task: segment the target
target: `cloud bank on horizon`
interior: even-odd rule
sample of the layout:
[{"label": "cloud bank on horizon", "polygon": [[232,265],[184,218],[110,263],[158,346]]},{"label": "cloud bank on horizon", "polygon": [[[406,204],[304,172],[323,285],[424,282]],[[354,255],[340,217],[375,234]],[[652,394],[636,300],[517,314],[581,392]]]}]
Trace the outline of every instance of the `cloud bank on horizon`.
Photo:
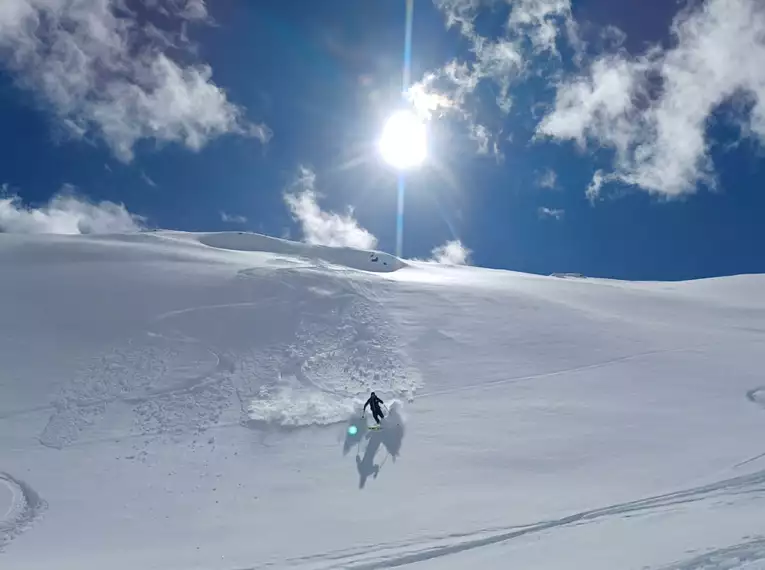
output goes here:
[{"label": "cloud bank on horizon", "polygon": [[44,205],[36,208],[25,205],[19,196],[10,194],[6,184],[2,188],[4,196],[0,198],[0,233],[48,234],[86,234],[129,233],[143,230],[145,218],[129,213],[123,204],[104,201],[96,204],[77,194],[76,189],[69,185],[65,186]]},{"label": "cloud bank on horizon", "polygon": [[[146,230],[146,218],[130,213],[124,205],[106,201],[95,203],[78,194],[75,187],[67,184],[43,206],[35,207],[25,204],[19,196],[11,193],[8,185],[3,185],[0,200],[0,233],[33,234],[89,234],[132,233]],[[283,194],[284,200],[301,229],[304,242],[313,245],[371,250],[377,246],[378,239],[360,224],[353,216],[352,208],[345,215],[323,210],[318,203],[319,194],[316,190],[316,176],[311,170],[301,167],[297,182]],[[431,258],[426,261],[449,265],[469,265],[470,250],[459,240],[452,240],[433,249]],[[248,222],[245,217],[221,212],[221,219],[226,222],[241,224]]]}]

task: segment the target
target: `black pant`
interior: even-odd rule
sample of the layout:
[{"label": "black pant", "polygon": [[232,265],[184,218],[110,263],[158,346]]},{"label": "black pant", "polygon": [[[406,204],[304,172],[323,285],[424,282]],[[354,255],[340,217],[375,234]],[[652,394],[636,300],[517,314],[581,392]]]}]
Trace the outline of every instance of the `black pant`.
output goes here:
[{"label": "black pant", "polygon": [[385,417],[384,416],[383,412],[378,408],[374,408],[372,411],[373,417],[377,424],[380,424],[380,420]]}]

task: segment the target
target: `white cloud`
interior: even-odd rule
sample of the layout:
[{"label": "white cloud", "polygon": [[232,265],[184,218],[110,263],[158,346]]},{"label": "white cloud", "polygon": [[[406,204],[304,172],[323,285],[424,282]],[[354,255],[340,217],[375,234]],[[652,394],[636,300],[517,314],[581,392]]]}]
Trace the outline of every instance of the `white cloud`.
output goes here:
[{"label": "white cloud", "polygon": [[479,10],[485,5],[493,3],[491,1],[481,0],[432,0],[437,8],[443,12],[446,20],[446,25],[449,29],[455,26],[459,27],[462,34],[466,37],[471,39],[477,36],[474,24],[474,20]]},{"label": "white cloud", "polygon": [[156,182],[143,171],[141,171],[141,178],[145,183],[151,187],[155,188],[158,186]]},{"label": "white cloud", "polygon": [[299,191],[284,193],[284,199],[290,209],[294,219],[300,223],[305,241],[310,244],[337,247],[348,247],[360,249],[373,249],[377,243],[377,238],[365,229],[361,227],[353,216],[353,210],[349,208],[347,214],[341,214],[323,211],[317,203],[318,196],[315,190],[315,173],[302,167],[297,185]]},{"label": "white cloud", "polygon": [[613,176],[610,175],[606,176],[601,169],[594,173],[593,178],[586,191],[586,196],[591,203],[595,202],[601,195],[603,185],[613,180]]},{"label": "white cloud", "polygon": [[544,118],[538,127],[538,133],[564,139],[573,139],[582,147],[586,146],[586,139],[588,135],[603,141],[607,141],[623,154],[627,153],[634,131],[640,128],[635,123],[632,97],[641,76],[647,72],[645,65],[630,64],[618,57],[606,57],[595,62],[592,66],[588,77],[578,78],[560,86],[556,98],[555,111]]},{"label": "white cloud", "polygon": [[548,52],[558,56],[557,41],[562,27],[570,43],[576,47],[581,47],[581,42],[575,22],[572,16],[570,0],[514,0],[508,22],[511,27],[523,29],[536,52]]},{"label": "white cloud", "polygon": [[242,224],[246,223],[248,221],[245,216],[237,215],[232,215],[225,212],[220,212],[221,217],[222,221],[229,223]]},{"label": "white cloud", "polygon": [[559,220],[563,218],[565,214],[565,210],[545,207],[540,207],[538,210],[539,217],[544,219],[545,218],[551,218],[557,220]]},{"label": "white cloud", "polygon": [[[470,44],[470,56],[464,60],[454,59],[440,69],[428,72],[408,92],[410,102],[426,117],[452,113],[467,123],[470,136],[479,141],[478,153],[489,152],[488,138],[498,137],[477,120],[478,88],[482,83],[488,83],[494,95],[493,103],[502,114],[508,114],[513,103],[510,93],[514,83],[525,76],[530,58],[544,54],[558,58],[557,42],[562,29],[569,42],[578,50],[582,48],[571,12],[571,0],[433,0],[436,6],[444,13],[447,28],[457,27]],[[478,32],[475,22],[482,9],[490,9],[497,13],[504,9],[505,30],[499,37],[490,38]],[[502,156],[497,144],[497,149],[490,149],[495,155]],[[476,132],[484,129],[484,136],[476,138]]]},{"label": "white cloud", "polygon": [[459,240],[453,240],[433,249],[431,261],[442,264],[451,265],[464,265],[469,264],[469,257],[472,251],[468,248]]},{"label": "white cloud", "polygon": [[208,16],[208,11],[204,0],[143,0],[146,6],[155,9],[166,16],[171,17],[174,15],[180,17],[190,20],[205,20]]},{"label": "white cloud", "polygon": [[539,134],[563,140],[574,140],[584,147],[589,140],[615,150],[614,172],[594,179],[587,194],[592,198],[597,195],[605,181],[618,180],[651,192],[671,197],[694,192],[701,182],[713,188],[716,184],[706,130],[708,120],[717,107],[740,96],[750,104],[737,117],[743,134],[765,140],[765,31],[765,4],[756,0],[709,0],[677,15],[673,27],[675,46],[665,51],[655,48],[638,58],[621,54],[604,56],[593,63],[586,75],[559,85],[555,108],[539,125]]},{"label": "white cloud", "polygon": [[485,8],[493,9],[496,13],[503,7],[507,10],[506,27],[506,38],[518,41],[528,41],[536,52],[547,51],[557,56],[557,47],[556,43],[562,29],[570,42],[576,46],[581,46],[577,28],[572,16],[571,0],[433,0],[435,5],[445,14],[447,28],[458,26],[463,36],[471,40],[476,48],[481,48],[487,39],[476,30],[475,21],[480,11]]},{"label": "white cloud", "polygon": [[18,86],[33,93],[40,104],[53,113],[69,135],[78,138],[96,136],[103,138],[118,158],[125,162],[132,160],[135,143],[143,139],[152,139],[160,143],[179,143],[198,151],[211,139],[229,133],[252,136],[266,142],[272,135],[266,126],[248,124],[241,108],[229,102],[226,93],[211,80],[212,70],[208,65],[188,65],[173,60],[169,54],[170,48],[190,48],[185,32],[188,22],[206,20],[208,11],[203,0],[148,0],[144,7],[172,18],[178,30],[160,29],[131,11],[127,0],[1,0],[0,5],[0,64],[12,72]]},{"label": "white cloud", "polygon": [[478,154],[485,155],[492,154],[500,160],[504,158],[504,156],[501,151],[497,140],[490,130],[484,125],[475,123],[470,126],[469,138],[477,143],[477,150]]},{"label": "white cloud", "polygon": [[554,190],[557,186],[557,175],[554,170],[548,169],[544,173],[538,180],[538,185],[543,188]]},{"label": "white cloud", "polygon": [[507,113],[513,105],[509,92],[511,83],[522,69],[522,57],[513,41],[503,39],[492,41],[475,35],[473,39],[475,43],[473,50],[475,60],[468,62],[453,60],[437,70],[426,73],[420,81],[412,85],[407,94],[412,104],[421,115],[428,117],[437,111],[441,114],[452,112],[462,119],[470,121],[471,115],[469,107],[475,91],[482,82],[488,81],[494,84],[498,89],[495,103],[502,112]]},{"label": "white cloud", "polygon": [[[0,198],[0,232],[11,233],[58,234],[125,233],[142,231],[144,219],[128,212],[124,205],[105,201],[95,204],[75,195],[71,186],[65,186],[62,192],[50,199],[46,205],[36,208],[25,206],[19,196],[7,196]],[[7,193],[7,185],[2,188]]]},{"label": "white cloud", "polygon": [[453,60],[438,70],[426,73],[420,82],[414,84],[407,90],[407,96],[415,109],[423,118],[430,118],[435,112],[440,115],[450,112],[455,112],[466,118],[465,102],[468,96],[474,91],[481,79],[479,73],[475,71],[472,65],[458,62]]}]

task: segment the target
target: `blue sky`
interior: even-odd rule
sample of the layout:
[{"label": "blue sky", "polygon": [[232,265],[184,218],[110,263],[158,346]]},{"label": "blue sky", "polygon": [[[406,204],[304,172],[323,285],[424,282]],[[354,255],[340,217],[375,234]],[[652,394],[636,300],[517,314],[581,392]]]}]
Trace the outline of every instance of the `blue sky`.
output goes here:
[{"label": "blue sky", "polygon": [[757,0],[712,0],[681,3],[659,0],[413,0],[411,83],[402,99],[405,0],[347,0],[213,3],[196,0],[6,0],[0,10],[0,145],[4,198],[0,203],[0,230],[11,232],[126,232],[141,227],[202,231],[245,230],[312,242],[395,250],[397,172],[382,161],[375,145],[387,117],[404,101],[428,127],[429,156],[422,168],[406,174],[404,257],[432,258],[437,247],[450,244],[448,260],[489,267],[541,273],[566,272],[629,279],[681,279],[764,271],[761,186],[765,185],[761,143],[765,128],[765,10]]}]

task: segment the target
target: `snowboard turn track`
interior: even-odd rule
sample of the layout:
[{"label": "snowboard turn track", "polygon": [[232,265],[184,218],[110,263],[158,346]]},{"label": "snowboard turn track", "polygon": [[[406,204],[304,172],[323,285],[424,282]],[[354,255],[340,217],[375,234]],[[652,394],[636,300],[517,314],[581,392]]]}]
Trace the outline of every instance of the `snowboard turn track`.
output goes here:
[{"label": "snowboard turn track", "polygon": [[20,534],[28,530],[47,508],[47,504],[29,485],[7,473],[0,472],[0,487],[7,491],[7,506],[5,501],[0,501],[0,524],[0,554],[8,543]]}]

